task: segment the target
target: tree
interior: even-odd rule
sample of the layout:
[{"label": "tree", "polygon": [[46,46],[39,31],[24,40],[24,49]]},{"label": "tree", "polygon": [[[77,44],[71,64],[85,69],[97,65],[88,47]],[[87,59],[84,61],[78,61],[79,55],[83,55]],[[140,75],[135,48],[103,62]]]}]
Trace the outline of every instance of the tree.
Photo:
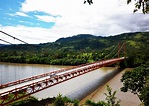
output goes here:
[{"label": "tree", "polygon": [[79,101],[77,100],[72,100],[66,97],[67,96],[63,97],[60,93],[55,99],[54,104],[54,106],[79,106]]},{"label": "tree", "polygon": [[89,5],[93,4],[93,1],[91,0],[84,0],[84,5],[87,1],[89,4]]},{"label": "tree", "polygon": [[[138,10],[142,9],[142,12],[145,14],[149,12],[149,0],[135,0],[135,7],[134,12],[138,11]],[[127,4],[128,4],[133,0],[127,0]]]},{"label": "tree", "polygon": [[149,89],[148,84],[149,86],[148,82],[149,78],[148,79],[149,75],[149,69],[148,67],[149,65],[143,65],[141,66],[140,66],[131,71],[126,71],[122,76],[121,80],[123,83],[123,88],[122,86],[121,91],[125,92],[130,91],[135,94],[137,94],[139,98],[144,104],[145,106],[148,106],[146,105],[145,104],[148,104],[149,100]]},{"label": "tree", "polygon": [[106,102],[102,101],[100,101],[97,103],[94,102],[90,100],[88,100],[84,103],[88,106],[109,106]]},{"label": "tree", "polygon": [[[100,101],[96,103],[90,100],[87,100],[85,104],[90,106],[120,106],[120,100],[116,101],[117,98],[115,97],[116,91],[112,92],[112,88],[111,88],[107,85],[107,91],[108,91],[108,93],[105,93],[106,97],[105,99],[106,101]],[[107,101],[107,102],[106,102]]]},{"label": "tree", "polygon": [[109,105],[110,106],[120,106],[120,100],[116,101],[116,96],[115,98],[116,91],[112,92],[112,88],[110,88],[107,84],[107,89],[108,93],[105,93],[107,102]]},{"label": "tree", "polygon": [[65,106],[64,103],[65,105],[64,99],[60,93],[56,98],[54,104],[54,106]]},{"label": "tree", "polygon": [[144,105],[147,106],[148,106],[149,102],[149,86],[145,87],[144,87],[141,92],[140,99],[144,101]]},{"label": "tree", "polygon": [[[141,9],[143,10],[141,11],[145,14],[149,12],[149,0],[134,0],[135,2],[134,6],[135,5],[134,13]],[[87,3],[90,5],[94,3],[93,2],[92,0],[84,0],[84,4]],[[127,4],[128,4],[133,0],[127,0]]]}]

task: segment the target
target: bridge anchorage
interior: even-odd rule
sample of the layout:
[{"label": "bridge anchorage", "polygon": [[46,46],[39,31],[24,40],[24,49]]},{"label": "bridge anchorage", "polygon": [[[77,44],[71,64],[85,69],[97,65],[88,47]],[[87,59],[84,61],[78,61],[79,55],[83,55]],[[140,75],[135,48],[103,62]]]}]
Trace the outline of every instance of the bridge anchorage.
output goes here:
[{"label": "bridge anchorage", "polygon": [[[118,44],[118,50],[115,56],[117,55],[119,57],[110,59],[98,61],[91,63],[81,65],[72,67],[72,68],[61,69],[56,71],[50,72],[24,79],[22,79],[12,82],[5,84],[1,84],[0,87],[0,106],[5,106],[13,102],[26,97],[30,96],[30,95],[40,91],[48,88],[54,86],[63,82],[79,76],[95,70],[101,67],[110,65],[115,63],[120,62],[126,59],[126,47],[124,42],[120,48],[120,44]],[[123,51],[124,55],[124,57],[120,57],[120,51]]]}]

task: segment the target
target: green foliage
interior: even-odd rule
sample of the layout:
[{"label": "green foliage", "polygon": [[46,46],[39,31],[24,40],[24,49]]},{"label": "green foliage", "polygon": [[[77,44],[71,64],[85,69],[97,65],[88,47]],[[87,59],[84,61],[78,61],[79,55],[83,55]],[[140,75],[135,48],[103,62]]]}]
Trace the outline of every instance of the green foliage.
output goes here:
[{"label": "green foliage", "polygon": [[[138,11],[138,10],[142,9],[142,12],[145,14],[149,12],[149,0],[136,0],[138,1],[135,0],[135,7],[134,12]],[[127,4],[129,4],[131,1],[132,0],[127,0]]]},{"label": "green foliage", "polygon": [[127,0],[127,4],[129,4],[131,1],[132,0]]},{"label": "green foliage", "polygon": [[132,93],[137,94],[139,95],[146,83],[147,70],[141,67],[138,67],[133,70],[131,71],[126,71],[123,75],[121,79],[121,81],[123,82],[123,86],[125,86],[121,88],[122,91],[127,92],[129,90],[131,90]]},{"label": "green foliage", "polygon": [[72,100],[66,97],[64,97],[60,94],[55,98],[54,105],[55,106],[69,106],[70,104],[74,106],[79,106],[79,101],[77,100]]},{"label": "green foliage", "polygon": [[84,5],[86,2],[90,5],[93,4],[93,1],[91,0],[84,0]]},{"label": "green foliage", "polygon": [[109,106],[120,106],[120,100],[116,101],[116,96],[115,98],[116,91],[112,92],[112,88],[110,88],[107,84],[107,89],[108,93],[105,93],[106,96],[106,100]]},{"label": "green foliage", "polygon": [[149,101],[149,90],[148,83],[149,77],[148,79],[149,75],[149,67],[148,69],[149,65],[147,64],[140,66],[136,68],[131,71],[126,71],[123,75],[121,79],[121,80],[123,83],[123,88],[122,86],[121,91],[125,92],[130,91],[135,94],[137,94],[140,99],[144,104],[146,106],[147,106],[147,105]]},{"label": "green foliage", "polygon": [[148,106],[149,102],[149,86],[145,86],[147,87],[144,87],[140,93],[142,94],[138,97],[145,103],[143,104],[146,106]]},{"label": "green foliage", "polygon": [[108,102],[102,101],[97,102],[99,103],[92,102],[94,101],[88,100],[84,103],[89,106],[120,106],[120,100],[116,101],[117,98],[115,97],[116,91],[112,92],[112,90],[107,84],[107,92],[109,93],[105,93],[106,97],[105,100]]},{"label": "green foliage", "polygon": [[73,105],[75,106],[79,106],[79,100],[73,100]]},{"label": "green foliage", "polygon": [[24,100],[20,100],[16,102],[11,104],[11,106],[21,106],[27,103],[38,102],[38,99],[32,96],[30,96],[30,97]]},{"label": "green foliage", "polygon": [[97,103],[94,102],[90,100],[87,100],[85,103],[85,105],[90,106],[109,106],[106,102],[102,101],[100,101]]},{"label": "green foliage", "polygon": [[65,106],[64,103],[65,105],[64,99],[60,93],[56,98],[54,102],[54,106]]},{"label": "green foliage", "polygon": [[[149,45],[148,47],[149,41],[149,32],[137,32],[135,33],[126,33],[115,36],[105,37],[89,35],[90,34],[82,34],[70,37],[57,39],[59,40],[55,41],[57,42],[34,45],[11,45],[1,46],[0,49],[0,62],[24,63],[48,64],[55,65],[77,65],[100,60],[109,58],[113,58],[114,54],[116,58],[117,47],[114,52],[111,53],[116,45],[120,42],[126,42],[126,48],[128,60],[123,63],[123,66],[131,67],[135,67],[145,63],[148,60],[149,56]],[[121,56],[125,55],[121,53]]]},{"label": "green foliage", "polygon": [[[143,10],[141,11],[145,14],[149,12],[149,0],[134,0],[135,2],[135,6],[134,13],[141,9]],[[93,2],[92,0],[84,0],[84,4],[87,3],[90,5],[94,3]],[[127,0],[127,4],[130,4],[132,1],[133,0]]]}]

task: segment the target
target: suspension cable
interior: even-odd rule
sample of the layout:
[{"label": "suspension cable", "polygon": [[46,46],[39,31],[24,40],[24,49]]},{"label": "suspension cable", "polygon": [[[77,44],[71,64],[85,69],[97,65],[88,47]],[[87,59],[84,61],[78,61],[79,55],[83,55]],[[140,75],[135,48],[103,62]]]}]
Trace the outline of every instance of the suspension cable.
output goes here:
[{"label": "suspension cable", "polygon": [[2,33],[10,37],[12,37],[12,38],[17,40],[26,44],[28,44],[28,43],[24,41],[13,36],[9,34],[4,32],[5,31],[0,31]]},{"label": "suspension cable", "polygon": [[2,84],[2,68],[1,66],[0,77],[0,81],[1,79],[0,84],[0,88]]},{"label": "suspension cable", "polygon": [[105,55],[106,58],[110,56],[115,50],[117,48],[118,44],[117,44],[111,52],[106,56]]},{"label": "suspension cable", "polygon": [[2,39],[0,39],[0,40],[9,44],[13,44],[9,42]]},{"label": "suspension cable", "polygon": [[124,42],[121,47],[118,51],[112,58],[114,58],[121,50],[124,45]]}]

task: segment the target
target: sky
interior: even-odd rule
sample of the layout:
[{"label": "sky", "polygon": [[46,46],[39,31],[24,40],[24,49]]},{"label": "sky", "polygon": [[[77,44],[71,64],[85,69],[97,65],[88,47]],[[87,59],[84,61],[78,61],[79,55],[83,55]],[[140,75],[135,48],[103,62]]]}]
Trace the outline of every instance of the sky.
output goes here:
[{"label": "sky", "polygon": [[[9,34],[30,44],[37,44],[42,43],[53,42],[60,38],[73,36],[79,34],[90,34],[98,36],[112,36],[117,35],[123,33],[132,32],[145,31],[149,31],[149,14],[144,15],[140,11],[136,13],[133,13],[134,7],[134,3],[127,5],[127,0],[93,0],[93,5],[84,4],[84,0],[0,0],[0,31],[3,31]],[[23,43],[4,34],[0,32],[0,44],[6,44],[2,40],[15,44],[23,44]]]}]

